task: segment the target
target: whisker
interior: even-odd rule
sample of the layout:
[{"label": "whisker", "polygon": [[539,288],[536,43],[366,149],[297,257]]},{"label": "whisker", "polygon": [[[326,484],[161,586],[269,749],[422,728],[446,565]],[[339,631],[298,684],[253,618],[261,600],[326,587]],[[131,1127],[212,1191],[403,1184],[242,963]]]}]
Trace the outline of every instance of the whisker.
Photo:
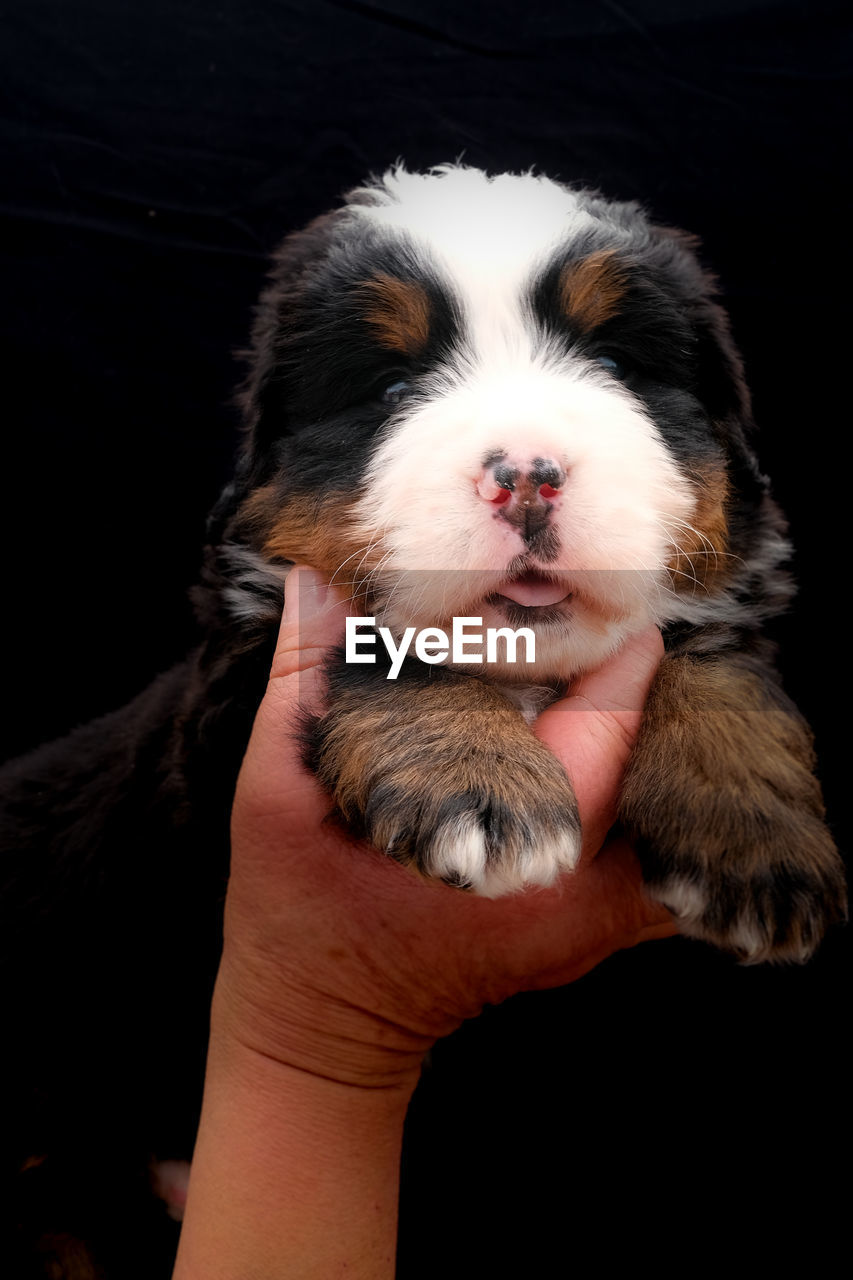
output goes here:
[{"label": "whisker", "polygon": [[361,559],[355,571],[356,575],[357,574],[365,558],[378,543],[379,539],[374,539],[365,546],[357,549],[342,562],[335,570],[330,581],[330,585],[338,585],[336,580],[337,576],[346,565],[357,556],[361,554]]}]

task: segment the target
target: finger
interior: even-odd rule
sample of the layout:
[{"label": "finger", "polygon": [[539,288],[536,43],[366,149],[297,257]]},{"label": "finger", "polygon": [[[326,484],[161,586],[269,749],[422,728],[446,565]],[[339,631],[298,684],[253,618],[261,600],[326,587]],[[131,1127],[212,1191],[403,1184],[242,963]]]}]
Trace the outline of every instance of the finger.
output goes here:
[{"label": "finger", "polygon": [[617,909],[621,923],[622,949],[653,938],[671,936],[677,933],[677,927],[669,910],[649,897],[645,889],[640,864],[635,851],[627,839],[618,837],[609,839],[590,869],[602,874],[606,883],[603,888],[607,896],[618,903]]},{"label": "finger", "polygon": [[623,774],[641,723],[643,708],[663,653],[663,642],[657,628],[649,628],[628,640],[618,653],[595,671],[581,678],[567,697],[557,702],[537,719],[534,731],[562,762],[572,781],[579,804],[586,853],[597,849],[615,820],[616,802]]},{"label": "finger", "polygon": [[616,951],[632,947],[641,942],[673,935],[678,929],[666,910],[647,896],[637,855],[625,838],[607,840],[599,855],[549,889],[537,890],[492,901],[466,899],[471,908],[481,907],[480,935],[489,938],[485,953],[489,968],[486,980],[498,984],[489,997],[493,1003],[519,989],[547,988],[574,981]]},{"label": "finger", "polygon": [[664,653],[663,639],[657,627],[651,626],[628,638],[616,654],[600,667],[580,678],[572,688],[569,701],[582,699],[597,711],[625,717],[630,720],[641,715],[653,679]]},{"label": "finger", "polygon": [[347,602],[318,572],[303,566],[296,566],[289,572],[285,586],[285,603],[266,693],[258,710],[240,776],[234,810],[243,816],[249,809],[258,814],[281,815],[282,809],[299,809],[303,821],[316,820],[319,805],[325,814],[330,804],[314,778],[303,765],[301,741],[306,718],[320,709],[324,695],[323,663],[330,650],[343,639]]},{"label": "finger", "polygon": [[284,609],[270,675],[272,680],[290,677],[317,667],[321,664],[328,650],[342,640],[345,626],[346,606],[350,602],[319,573],[305,566],[294,566],[288,574],[285,585]]},{"label": "finger", "polygon": [[[667,910],[647,896],[643,882],[641,868],[635,852],[627,840],[619,838],[608,840],[597,857],[591,860],[581,873],[584,882],[582,893],[588,905],[584,915],[590,922],[590,934],[587,945],[574,976],[591,969],[615,951],[629,949],[643,942],[675,935],[678,928]],[[579,904],[574,902],[574,912],[576,916]]]}]

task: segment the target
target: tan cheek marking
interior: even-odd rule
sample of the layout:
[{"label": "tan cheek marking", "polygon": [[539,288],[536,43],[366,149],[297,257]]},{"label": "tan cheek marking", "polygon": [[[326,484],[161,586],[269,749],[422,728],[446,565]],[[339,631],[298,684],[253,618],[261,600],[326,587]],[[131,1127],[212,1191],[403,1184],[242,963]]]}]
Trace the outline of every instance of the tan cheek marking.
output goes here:
[{"label": "tan cheek marking", "polygon": [[560,286],[560,305],[569,321],[583,332],[591,331],[616,315],[626,290],[626,272],[611,250],[595,252],[581,261],[569,264],[563,271]]},{"label": "tan cheek marking", "polygon": [[321,496],[304,495],[285,497],[272,485],[266,485],[252,493],[242,507],[238,517],[238,527],[250,536],[250,540],[270,561],[302,563],[333,576],[336,584],[347,590],[352,590],[357,581],[363,582],[379,557],[367,551],[363,536],[354,532],[353,515],[356,499],[351,492],[344,495],[334,492]]},{"label": "tan cheek marking", "polygon": [[424,349],[429,336],[430,309],[428,297],[421,286],[412,282],[406,282],[381,274],[361,286],[366,302],[364,318],[384,347],[405,355],[417,355]]},{"label": "tan cheek marking", "polygon": [[672,526],[670,532],[676,548],[668,566],[674,577],[674,590],[685,592],[695,590],[697,585],[707,588],[720,583],[730,572],[732,563],[727,554],[728,542],[728,525],[726,508],[729,492],[728,478],[723,467],[710,467],[692,472],[690,479],[697,498],[696,509],[688,524]]}]

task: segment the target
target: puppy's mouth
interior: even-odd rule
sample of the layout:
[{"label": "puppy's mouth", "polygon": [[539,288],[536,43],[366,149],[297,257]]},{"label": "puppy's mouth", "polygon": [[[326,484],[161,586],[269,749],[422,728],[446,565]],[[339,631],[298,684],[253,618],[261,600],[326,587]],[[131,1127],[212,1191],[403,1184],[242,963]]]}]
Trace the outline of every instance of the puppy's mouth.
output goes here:
[{"label": "puppy's mouth", "polygon": [[499,589],[488,596],[486,603],[515,627],[536,623],[545,624],[564,623],[566,619],[566,607],[572,601],[572,591],[564,584],[533,569],[512,577],[500,584]]},{"label": "puppy's mouth", "polygon": [[499,588],[493,595],[498,602],[504,600],[516,605],[533,609],[554,606],[568,601],[572,594],[566,585],[535,571],[531,570],[510,579]]}]

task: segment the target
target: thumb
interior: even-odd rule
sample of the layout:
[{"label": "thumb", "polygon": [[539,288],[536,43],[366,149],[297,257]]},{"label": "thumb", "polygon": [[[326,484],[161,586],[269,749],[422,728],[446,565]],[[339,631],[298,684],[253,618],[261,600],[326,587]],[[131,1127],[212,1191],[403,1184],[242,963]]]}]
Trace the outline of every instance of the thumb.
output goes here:
[{"label": "thumb", "polygon": [[270,675],[271,681],[291,678],[303,672],[310,672],[320,666],[328,649],[342,641],[345,623],[345,606],[352,603],[332,587],[321,574],[305,566],[294,566],[288,574],[285,584],[284,608]]},{"label": "thumb", "polygon": [[285,583],[285,604],[266,692],[258,710],[238,782],[234,811],[242,816],[247,809],[274,814],[287,804],[314,806],[321,791],[315,779],[303,767],[299,743],[306,716],[321,709],[324,693],[323,663],[330,649],[343,640],[347,606],[352,604],[328,584],[325,578],[314,570],[301,566],[291,569]]}]

